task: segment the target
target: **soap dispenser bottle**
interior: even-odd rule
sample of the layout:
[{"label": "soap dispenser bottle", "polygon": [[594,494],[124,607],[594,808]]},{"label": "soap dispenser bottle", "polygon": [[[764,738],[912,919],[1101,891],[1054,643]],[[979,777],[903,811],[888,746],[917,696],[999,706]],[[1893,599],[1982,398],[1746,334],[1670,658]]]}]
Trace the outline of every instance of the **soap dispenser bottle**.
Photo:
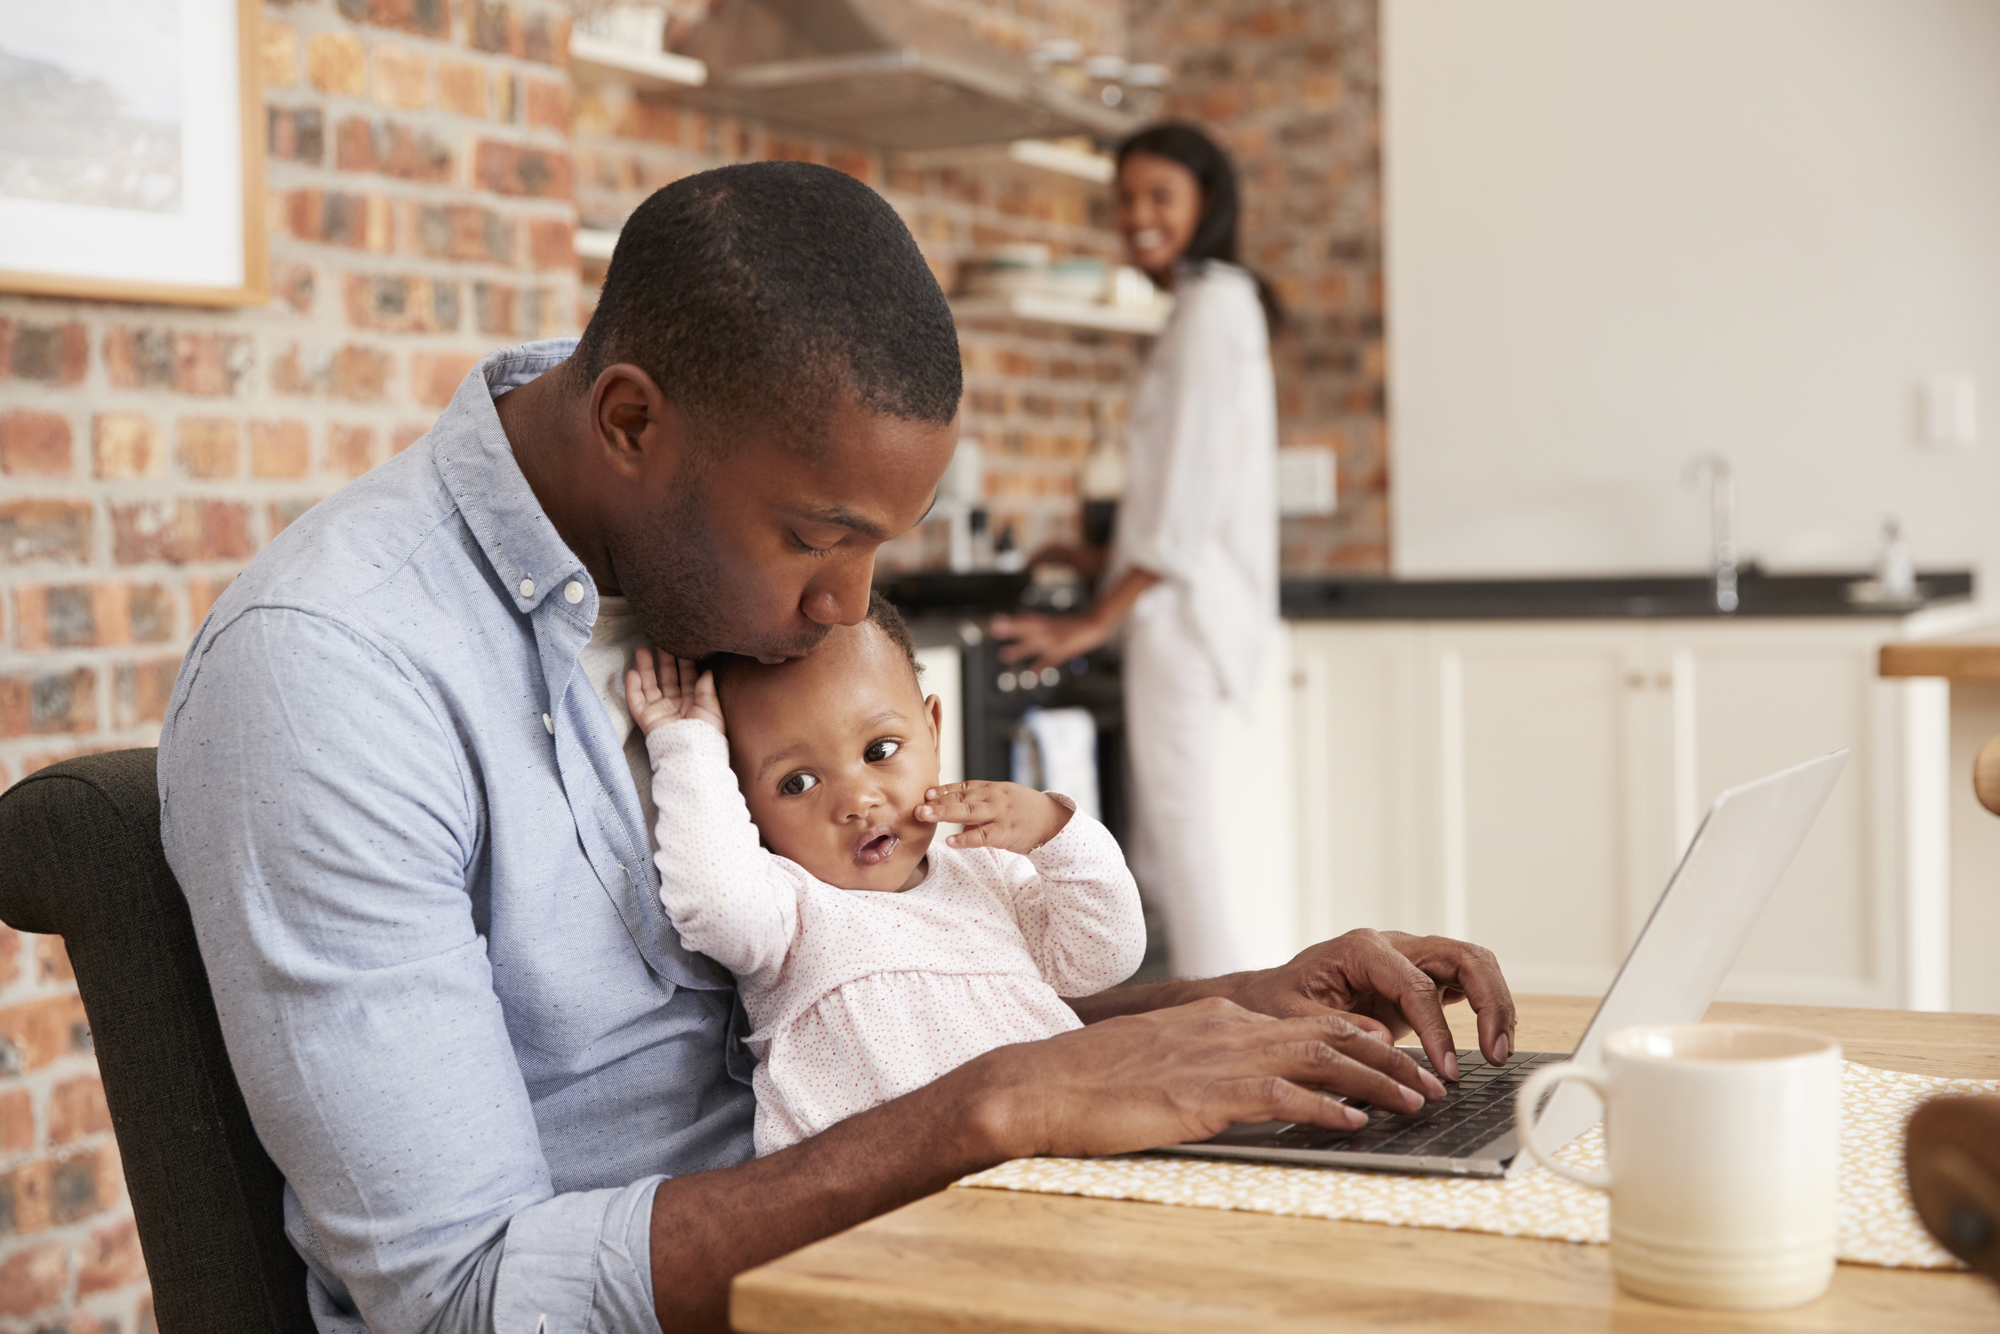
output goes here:
[{"label": "soap dispenser bottle", "polygon": [[1884,544],[1876,574],[1881,599],[1891,602],[1911,602],[1917,599],[1917,585],[1914,561],[1908,544],[1901,538],[1899,522],[1893,516],[1885,519],[1883,526]]}]

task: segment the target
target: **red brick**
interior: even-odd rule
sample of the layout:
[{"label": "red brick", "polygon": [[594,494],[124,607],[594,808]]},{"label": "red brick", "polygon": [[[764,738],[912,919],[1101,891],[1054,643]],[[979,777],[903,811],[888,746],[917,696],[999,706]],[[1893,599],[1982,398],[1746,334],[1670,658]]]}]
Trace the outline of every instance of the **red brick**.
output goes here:
[{"label": "red brick", "polygon": [[567,155],[546,150],[484,139],[476,146],[473,177],[480,187],[507,195],[569,199],[572,194],[572,163]]},{"label": "red brick", "polygon": [[51,586],[20,584],[14,590],[16,644],[25,651],[167,641],[173,634],[172,599],[161,584],[106,583]]},{"label": "red brick", "polygon": [[164,721],[166,705],[172,693],[181,660],[176,656],[118,665],[114,670],[113,707],[113,727],[123,730]]},{"label": "red brick", "polygon": [[535,219],[527,223],[529,259],[536,270],[575,272],[578,262],[574,245],[575,229],[567,220],[557,219],[553,220]]},{"label": "red brick", "polygon": [[306,424],[295,418],[273,421],[254,421],[250,423],[252,475],[259,477],[295,478],[304,476],[310,467],[309,442]]},{"label": "red brick", "polygon": [[313,308],[316,283],[315,271],[310,265],[273,261],[271,275],[271,286],[276,299],[281,300],[296,314],[310,314]]},{"label": "red brick", "polygon": [[[417,251],[429,257],[487,261],[505,264],[513,261],[513,230],[506,220],[492,210],[470,205],[423,205],[417,210],[414,233]],[[568,233],[574,230],[568,222],[559,220],[554,224]]]},{"label": "red brick", "polygon": [[447,352],[443,353],[414,353],[411,358],[412,397],[420,404],[428,407],[443,408],[449,404],[466,376],[481,358],[479,354]]},{"label": "red brick", "polygon": [[48,1243],[23,1250],[0,1262],[0,1315],[29,1316],[53,1306],[63,1294],[68,1275],[67,1247],[60,1243]]},{"label": "red brick", "polygon": [[484,117],[486,113],[485,69],[478,64],[441,58],[438,63],[438,99],[440,109],[471,117]]},{"label": "red brick", "polygon": [[427,424],[404,423],[397,426],[393,431],[390,444],[392,454],[399,454],[425,435],[430,428]]},{"label": "red brick", "polygon": [[35,973],[38,981],[44,985],[74,982],[75,976],[65,943],[61,936],[37,934],[31,937],[35,962]]},{"label": "red brick", "polygon": [[572,110],[570,85],[566,82],[529,78],[525,82],[526,121],[529,125],[548,128],[567,134],[571,129]]},{"label": "red brick", "polygon": [[325,158],[324,114],[320,107],[292,107],[266,106],[267,151],[272,159],[320,166]]},{"label": "red brick", "polygon": [[449,13],[444,0],[338,0],[341,15],[355,22],[367,22],[383,27],[397,28],[427,36],[442,37],[448,33]]},{"label": "red brick", "polygon": [[190,623],[198,627],[232,580],[228,578],[216,579],[190,579],[186,585],[190,603]]},{"label": "red brick", "polygon": [[13,378],[67,387],[80,383],[88,367],[88,335],[81,322],[44,325],[0,319],[0,379]]},{"label": "red brick", "polygon": [[258,25],[259,69],[263,84],[267,87],[288,86],[296,81],[298,60],[296,28],[291,25],[275,22],[267,18]]},{"label": "red brick", "polygon": [[453,155],[449,145],[428,131],[400,122],[351,115],[339,124],[336,140],[336,165],[340,170],[378,173],[404,179],[435,183],[450,181],[453,173]]},{"label": "red brick", "polygon": [[27,1151],[35,1145],[35,1127],[31,1097],[25,1089],[14,1088],[0,1090],[0,1154],[10,1155]]},{"label": "red brick", "polygon": [[214,333],[174,332],[162,329],[116,327],[107,332],[103,350],[108,374],[114,388],[168,388],[193,395],[218,396],[237,393],[247,380],[253,358],[253,346],[249,337]]},{"label": "red brick", "polygon": [[127,1219],[93,1231],[80,1257],[77,1285],[79,1297],[144,1281],[145,1269],[134,1221]]},{"label": "red brick", "polygon": [[280,394],[305,397],[330,397],[353,402],[377,402],[384,399],[392,361],[389,353],[350,343],[335,350],[307,353],[295,345],[282,354],[273,365],[273,388]]},{"label": "red brick", "polygon": [[513,337],[517,331],[516,308],[517,291],[512,285],[478,282],[473,285],[473,292],[476,327],[481,334]]},{"label": "red brick", "polygon": [[456,331],[460,321],[460,286],[454,281],[438,281],[422,276],[349,274],[345,281],[345,305],[349,323],[356,328],[394,332],[421,332]]},{"label": "red brick", "polygon": [[357,477],[374,465],[375,430],[371,426],[332,424],[327,429],[325,465],[328,471],[340,473],[350,477]]},{"label": "red brick", "polygon": [[0,1008],[0,1039],[10,1047],[18,1069],[26,1071],[41,1069],[65,1054],[90,1052],[88,1024],[80,997],[70,993]]},{"label": "red brick", "polygon": [[55,1145],[67,1144],[89,1135],[110,1131],[112,1124],[101,1082],[96,1075],[86,1075],[56,1085],[49,1098],[49,1144]]},{"label": "red brick", "polygon": [[184,499],[176,501],[153,501],[110,506],[115,562],[122,565],[156,561],[178,564],[203,560],[242,560],[254,553],[248,530],[248,507],[236,502]]},{"label": "red brick", "polygon": [[365,89],[365,70],[363,48],[359,38],[348,32],[317,32],[310,37],[307,52],[307,73],[313,86],[323,92],[352,96],[361,96]]},{"label": "red brick", "polygon": [[158,426],[151,418],[139,413],[103,413],[93,419],[93,472],[98,479],[125,479],[157,475],[164,468],[164,454],[160,447]]},{"label": "red brick", "polygon": [[62,415],[21,409],[0,415],[0,474],[64,477],[72,472],[72,435],[68,419]]},{"label": "red brick", "polygon": [[96,730],[95,671],[81,666],[68,672],[11,674],[0,676],[0,736],[13,736],[87,732]]},{"label": "red brick", "polygon": [[429,102],[428,62],[423,54],[396,43],[377,42],[371,50],[371,90],[374,101],[386,105],[409,109],[424,108]]},{"label": "red brick", "polygon": [[287,228],[298,239],[382,252],[394,249],[393,209],[387,197],[303,188],[283,195],[282,210]]},{"label": "red brick", "polygon": [[188,476],[203,479],[231,478],[238,474],[241,449],[241,426],[235,419],[214,417],[183,417],[178,421],[176,457],[181,468]]},{"label": "red brick", "polygon": [[525,55],[525,43],[518,15],[513,5],[491,0],[473,0],[470,9],[469,34],[472,46],[483,51],[521,56]]}]

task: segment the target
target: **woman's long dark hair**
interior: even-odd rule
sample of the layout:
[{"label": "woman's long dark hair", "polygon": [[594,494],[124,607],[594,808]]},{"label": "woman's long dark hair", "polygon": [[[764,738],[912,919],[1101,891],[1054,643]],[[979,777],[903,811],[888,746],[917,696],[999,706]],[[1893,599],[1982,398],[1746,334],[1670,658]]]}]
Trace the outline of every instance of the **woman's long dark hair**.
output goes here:
[{"label": "woman's long dark hair", "polygon": [[[1168,122],[1140,129],[1120,144],[1115,157],[1120,168],[1131,155],[1144,153],[1176,162],[1190,171],[1201,188],[1204,208],[1182,257],[1192,260],[1220,259],[1241,266],[1238,253],[1239,196],[1235,170],[1227,154],[1199,129],[1185,123]],[[1251,271],[1272,334],[1283,325],[1284,312],[1271,285],[1261,276]]]}]

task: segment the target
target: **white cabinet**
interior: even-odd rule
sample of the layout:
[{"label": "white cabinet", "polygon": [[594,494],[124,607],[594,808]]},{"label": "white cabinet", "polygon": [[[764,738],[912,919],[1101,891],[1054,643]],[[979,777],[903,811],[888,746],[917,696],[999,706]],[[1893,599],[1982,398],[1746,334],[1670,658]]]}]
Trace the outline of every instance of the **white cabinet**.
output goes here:
[{"label": "white cabinet", "polygon": [[1292,650],[1300,936],[1317,939],[1364,923],[1451,934],[1489,945],[1521,992],[1597,993],[1609,983],[1709,802],[1722,789],[1843,746],[1854,751],[1848,770],[1749,941],[1723,994],[1736,999],[1893,1006],[1924,1000],[1926,981],[1906,965],[1926,918],[1922,893],[1911,894],[1904,841],[1907,687],[1874,676],[1882,623],[1830,620],[1294,623]]}]

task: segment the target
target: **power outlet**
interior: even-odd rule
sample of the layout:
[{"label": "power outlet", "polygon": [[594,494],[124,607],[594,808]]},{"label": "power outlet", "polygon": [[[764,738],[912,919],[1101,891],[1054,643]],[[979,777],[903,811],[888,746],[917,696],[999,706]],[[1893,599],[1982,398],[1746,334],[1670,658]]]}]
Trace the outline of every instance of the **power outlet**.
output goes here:
[{"label": "power outlet", "polygon": [[1282,447],[1278,453],[1279,513],[1286,517],[1325,516],[1337,512],[1337,455],[1333,447],[1324,445]]},{"label": "power outlet", "polygon": [[1918,381],[1916,428],[1918,441],[1927,447],[1949,451],[1969,451],[1977,444],[1977,401],[1976,382],[1970,374],[1931,374]]}]

